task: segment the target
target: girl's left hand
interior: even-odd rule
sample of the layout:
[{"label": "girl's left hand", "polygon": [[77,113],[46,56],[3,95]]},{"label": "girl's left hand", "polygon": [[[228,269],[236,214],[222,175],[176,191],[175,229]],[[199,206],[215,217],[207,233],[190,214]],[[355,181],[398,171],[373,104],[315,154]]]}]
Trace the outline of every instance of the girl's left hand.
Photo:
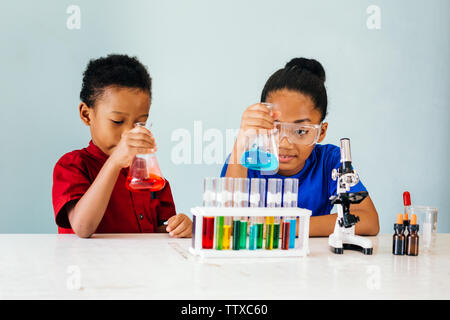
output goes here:
[{"label": "girl's left hand", "polygon": [[190,238],[192,235],[192,222],[189,217],[184,214],[180,213],[180,214],[175,215],[168,219],[168,224],[166,230],[169,234],[170,236],[178,238]]}]

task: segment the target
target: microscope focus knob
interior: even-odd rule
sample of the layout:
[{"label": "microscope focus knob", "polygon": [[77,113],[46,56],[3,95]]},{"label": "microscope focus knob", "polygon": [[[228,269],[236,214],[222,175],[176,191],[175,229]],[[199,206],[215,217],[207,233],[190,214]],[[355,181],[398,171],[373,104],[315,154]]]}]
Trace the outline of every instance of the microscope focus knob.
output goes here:
[{"label": "microscope focus knob", "polygon": [[334,168],[332,171],[332,179],[335,181],[338,177],[338,173],[337,169]]}]

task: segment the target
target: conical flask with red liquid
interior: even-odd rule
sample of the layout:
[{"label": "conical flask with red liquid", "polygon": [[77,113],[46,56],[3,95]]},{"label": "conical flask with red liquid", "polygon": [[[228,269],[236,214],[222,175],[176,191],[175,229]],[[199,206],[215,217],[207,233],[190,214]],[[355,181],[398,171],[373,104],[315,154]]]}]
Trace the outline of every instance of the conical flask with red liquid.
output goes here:
[{"label": "conical flask with red liquid", "polygon": [[[157,161],[155,153],[150,153],[146,154],[137,154],[133,160],[131,166],[130,166],[126,183],[126,187],[131,191],[158,191],[164,188],[166,182],[162,174]],[[145,127],[145,123],[137,123],[136,126],[141,126]]]}]

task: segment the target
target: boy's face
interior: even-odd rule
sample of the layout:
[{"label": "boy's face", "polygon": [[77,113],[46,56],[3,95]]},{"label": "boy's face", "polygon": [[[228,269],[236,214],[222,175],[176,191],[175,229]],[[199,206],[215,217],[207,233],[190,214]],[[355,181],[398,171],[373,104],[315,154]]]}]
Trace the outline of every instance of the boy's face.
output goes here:
[{"label": "boy's face", "polygon": [[[270,93],[266,101],[275,105],[275,121],[303,124],[319,124],[321,121],[321,112],[315,108],[314,103],[310,97],[299,92],[285,89],[281,89]],[[303,168],[306,160],[310,155],[315,145],[308,146],[291,142],[284,136],[279,143],[279,169],[278,173],[282,175],[289,176],[296,174]],[[320,143],[325,137],[328,124],[326,122],[322,124],[320,135],[317,142]]]},{"label": "boy's face", "polygon": [[137,122],[146,122],[149,116],[150,102],[150,98],[148,93],[140,89],[112,86],[106,88],[101,96],[96,101],[95,106],[89,108],[84,102],[79,105],[80,117],[84,123],[90,127],[91,136],[94,144],[102,150],[105,154],[110,155],[115,147],[120,141],[122,133],[132,129]]}]

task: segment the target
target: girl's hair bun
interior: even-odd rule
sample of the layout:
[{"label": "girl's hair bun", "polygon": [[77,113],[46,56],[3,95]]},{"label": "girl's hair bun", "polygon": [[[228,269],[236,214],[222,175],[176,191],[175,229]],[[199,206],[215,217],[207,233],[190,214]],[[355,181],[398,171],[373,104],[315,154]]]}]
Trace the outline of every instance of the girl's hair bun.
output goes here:
[{"label": "girl's hair bun", "polygon": [[313,59],[301,58],[294,58],[286,64],[285,69],[297,68],[301,70],[306,70],[310,72],[316,76],[325,83],[325,79],[326,81],[325,71],[321,64],[317,60]]}]

